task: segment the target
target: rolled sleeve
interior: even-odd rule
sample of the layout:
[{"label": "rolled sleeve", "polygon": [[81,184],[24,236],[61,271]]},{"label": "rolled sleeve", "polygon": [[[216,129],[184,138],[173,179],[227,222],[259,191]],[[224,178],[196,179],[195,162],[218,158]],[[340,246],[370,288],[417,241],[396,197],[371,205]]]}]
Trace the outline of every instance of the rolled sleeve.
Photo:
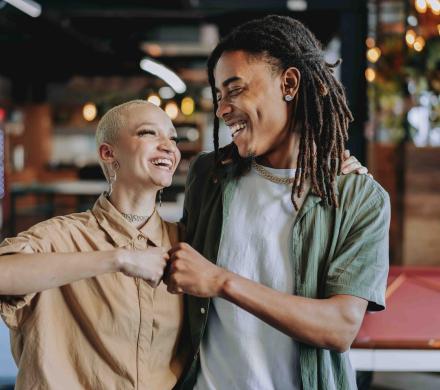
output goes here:
[{"label": "rolled sleeve", "polygon": [[325,288],[326,297],[342,294],[357,296],[368,301],[368,311],[377,311],[385,309],[385,295],[387,278],[389,267],[389,240],[390,208],[389,195],[382,191],[359,208],[347,236],[331,261],[329,265]]},{"label": "rolled sleeve", "polygon": [[[23,316],[22,309],[30,304],[31,300],[36,296],[35,292],[30,294],[22,295],[0,295],[0,314],[7,326],[12,329],[17,328],[22,320]],[[21,234],[17,237],[5,239],[0,245],[0,262],[1,260],[1,256],[23,253],[31,254],[32,253],[43,252],[43,240],[37,235],[30,232],[26,232]]]}]

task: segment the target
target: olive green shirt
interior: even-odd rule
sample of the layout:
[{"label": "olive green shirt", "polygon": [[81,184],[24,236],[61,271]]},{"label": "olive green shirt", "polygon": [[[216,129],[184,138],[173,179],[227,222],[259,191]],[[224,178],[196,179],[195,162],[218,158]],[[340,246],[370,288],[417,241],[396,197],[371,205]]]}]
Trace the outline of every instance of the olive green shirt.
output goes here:
[{"label": "olive green shirt", "polygon": [[[367,175],[349,175],[337,177],[336,194],[339,204],[338,208],[329,206],[310,191],[297,215],[292,232],[292,258],[295,275],[295,295],[321,299],[340,294],[346,294],[360,297],[368,301],[368,310],[384,310],[386,283],[389,265],[388,236],[390,217],[390,207],[389,196],[381,186]],[[184,212],[182,222],[186,226],[187,242],[212,262],[216,262],[222,229],[223,216],[228,207],[236,181],[233,177],[234,164],[225,164],[215,177],[211,174],[214,163],[213,153],[199,155],[193,163],[188,176]],[[329,350],[298,342],[300,356],[301,378],[304,389],[311,390],[318,389],[333,390],[356,389],[355,374],[351,367],[348,354]],[[200,344],[206,328],[210,299],[187,296],[187,304],[192,344],[194,351],[193,362],[184,383],[184,389],[192,389],[199,365],[198,359]]]}]

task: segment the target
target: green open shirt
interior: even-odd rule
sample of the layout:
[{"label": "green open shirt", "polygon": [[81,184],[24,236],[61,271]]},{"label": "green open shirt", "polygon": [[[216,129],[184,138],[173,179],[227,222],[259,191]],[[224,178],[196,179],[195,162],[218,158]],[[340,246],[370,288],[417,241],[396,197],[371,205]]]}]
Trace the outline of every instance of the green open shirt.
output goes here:
[{"label": "green open shirt", "polygon": [[[317,196],[309,192],[295,220],[292,235],[292,257],[295,273],[295,295],[312,298],[326,298],[339,294],[353,295],[368,300],[368,310],[384,310],[386,282],[389,264],[388,236],[390,217],[390,207],[389,196],[381,186],[367,175],[348,174],[337,178],[336,194],[339,201],[339,208],[329,207]],[[225,164],[221,173],[214,178],[212,174],[213,153],[199,155],[192,164],[187,181],[183,221],[186,228],[186,241],[210,260],[216,262],[224,218],[234,218],[227,213],[236,181],[232,176],[233,164]],[[354,373],[350,365],[348,353],[339,353],[298,342],[303,389],[343,390],[356,388]],[[193,362],[182,388],[191,389],[195,381],[199,364],[198,359],[200,344],[205,330],[209,311],[210,299],[187,296],[187,312],[194,355]]]}]

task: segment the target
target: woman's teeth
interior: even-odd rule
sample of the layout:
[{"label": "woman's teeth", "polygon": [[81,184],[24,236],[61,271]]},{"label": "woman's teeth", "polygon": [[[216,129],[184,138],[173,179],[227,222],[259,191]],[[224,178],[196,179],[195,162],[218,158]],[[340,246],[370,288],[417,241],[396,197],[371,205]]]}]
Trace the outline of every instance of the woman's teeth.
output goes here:
[{"label": "woman's teeth", "polygon": [[169,169],[171,169],[172,165],[172,161],[168,159],[154,159],[156,160],[151,160],[152,164],[153,164],[157,166],[166,167]]}]

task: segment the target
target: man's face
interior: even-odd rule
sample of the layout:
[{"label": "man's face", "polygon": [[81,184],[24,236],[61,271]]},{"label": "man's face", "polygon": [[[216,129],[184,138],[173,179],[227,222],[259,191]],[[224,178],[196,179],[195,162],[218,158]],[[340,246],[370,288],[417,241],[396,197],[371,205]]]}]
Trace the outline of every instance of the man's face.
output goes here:
[{"label": "man's face", "polygon": [[283,99],[282,76],[275,74],[268,63],[262,59],[250,58],[246,52],[240,51],[232,52],[224,52],[217,63],[214,73],[217,93],[218,108],[216,115],[224,120],[231,132],[233,139],[241,157],[269,155],[275,153],[285,153],[284,146],[291,136],[288,126],[289,109]]},{"label": "man's face", "polygon": [[180,152],[176,145],[177,136],[176,131],[169,117],[159,108],[151,104],[143,104],[130,106],[125,114],[125,127],[121,129],[114,147],[115,158],[119,163],[120,167],[117,173],[119,181],[123,182],[126,186],[131,187],[139,185],[143,186],[152,184],[158,187],[165,187],[171,185],[172,177],[180,160]]}]

